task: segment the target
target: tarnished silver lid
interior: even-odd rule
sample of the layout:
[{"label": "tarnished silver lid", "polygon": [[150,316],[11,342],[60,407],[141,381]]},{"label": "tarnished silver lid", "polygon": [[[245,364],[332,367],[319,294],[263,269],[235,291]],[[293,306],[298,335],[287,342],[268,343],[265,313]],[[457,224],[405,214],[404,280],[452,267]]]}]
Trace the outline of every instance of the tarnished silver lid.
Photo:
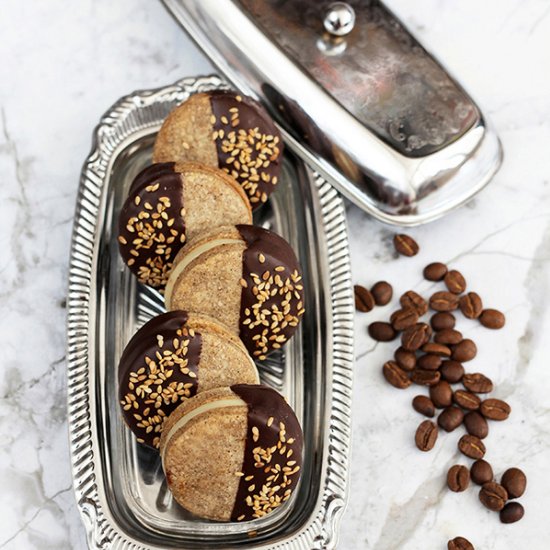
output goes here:
[{"label": "tarnished silver lid", "polygon": [[503,158],[500,142],[485,116],[463,89],[416,40],[390,11],[378,1],[360,0],[333,2],[318,0],[163,0],[175,17],[231,82],[244,92],[261,100],[280,126],[290,147],[353,202],[380,220],[401,225],[414,225],[433,220],[466,201],[486,184],[498,169]]}]

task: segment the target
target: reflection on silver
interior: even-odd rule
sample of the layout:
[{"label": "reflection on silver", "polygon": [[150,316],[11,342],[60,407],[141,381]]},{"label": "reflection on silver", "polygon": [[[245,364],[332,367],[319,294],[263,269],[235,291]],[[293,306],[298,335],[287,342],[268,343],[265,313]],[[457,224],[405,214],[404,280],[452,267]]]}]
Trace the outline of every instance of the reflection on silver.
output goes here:
[{"label": "reflection on silver", "polygon": [[350,264],[344,208],[341,197],[325,180],[313,173],[291,153],[285,154],[284,170],[277,191],[255,216],[255,222],[282,234],[291,242],[301,261],[304,273],[306,311],[299,331],[287,347],[258,365],[262,381],[282,392],[295,410],[305,430],[305,456],[301,482],[291,500],[272,514],[245,524],[220,524],[194,518],[175,503],[167,489],[157,453],[139,446],[125,427],[118,407],[116,366],[124,346],[137,328],[164,309],[158,292],[138,284],[119,258],[117,240],[117,216],[132,178],[150,160],[154,137],[167,113],[193,93],[226,86],[218,77],[188,78],[159,90],[137,92],[121,99],[102,118],[96,130],[92,151],[84,165],[79,189],[72,241],[68,296],[68,413],[75,496],[84,523],[90,548],[126,550],[181,548],[214,548],[330,549],[335,548],[338,525],[347,496],[353,344],[353,310]]},{"label": "reflection on silver", "polygon": [[323,20],[323,24],[326,31],[332,35],[341,37],[349,34],[354,28],[356,18],[354,9],[347,2],[334,2],[328,6],[327,11]]},{"label": "reflection on silver", "polygon": [[465,202],[485,185],[500,166],[502,153],[498,138],[485,117],[464,90],[416,40],[393,14],[378,0],[348,0],[356,15],[355,26],[342,43],[323,41],[323,18],[331,2],[325,0],[163,0],[176,18],[228,78],[241,90],[262,100],[285,132],[287,141],[296,153],[323,175],[348,198],[377,218],[390,223],[413,225],[433,220]]}]

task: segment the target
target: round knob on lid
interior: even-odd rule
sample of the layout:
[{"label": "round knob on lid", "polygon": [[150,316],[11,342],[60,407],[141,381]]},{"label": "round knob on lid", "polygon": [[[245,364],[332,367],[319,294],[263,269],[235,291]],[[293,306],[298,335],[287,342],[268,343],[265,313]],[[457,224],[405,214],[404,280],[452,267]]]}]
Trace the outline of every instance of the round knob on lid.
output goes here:
[{"label": "round knob on lid", "polygon": [[334,36],[344,36],[350,33],[354,27],[356,18],[354,9],[350,5],[345,2],[335,2],[329,5],[323,21],[324,27],[327,32]]}]

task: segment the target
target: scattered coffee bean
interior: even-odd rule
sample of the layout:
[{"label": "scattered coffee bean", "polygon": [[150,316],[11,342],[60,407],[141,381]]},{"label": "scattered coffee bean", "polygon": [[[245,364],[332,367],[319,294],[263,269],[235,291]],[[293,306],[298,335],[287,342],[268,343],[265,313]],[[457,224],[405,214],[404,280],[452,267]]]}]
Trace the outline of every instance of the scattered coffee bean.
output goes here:
[{"label": "scattered coffee bean", "polygon": [[375,340],[385,342],[390,341],[396,338],[397,334],[390,323],[382,322],[374,322],[369,325],[368,330],[369,335]]},{"label": "scattered coffee bean", "polygon": [[417,351],[425,343],[429,341],[431,334],[431,328],[425,323],[418,323],[404,330],[401,339],[402,347],[410,351]]},{"label": "scattered coffee bean", "polygon": [[408,308],[415,310],[418,316],[422,316],[428,311],[428,306],[427,301],[414,291],[410,290],[403,294],[400,298],[400,304],[404,310]]},{"label": "scattered coffee bean", "polygon": [[454,329],[443,329],[443,330],[436,332],[434,339],[435,343],[455,345],[461,342],[463,338],[462,333]]},{"label": "scattered coffee bean", "polygon": [[394,353],[394,358],[397,363],[400,367],[406,371],[411,371],[415,368],[417,359],[416,360],[416,355],[414,352],[406,350],[402,347],[399,347]]},{"label": "scattered coffee bean", "polygon": [[452,359],[460,362],[464,362],[472,360],[477,354],[477,347],[475,343],[470,339],[464,339],[459,343],[453,347],[452,354]]},{"label": "scattered coffee bean", "polygon": [[468,433],[481,439],[486,438],[489,432],[489,427],[487,421],[479,412],[475,411],[469,411],[465,416],[463,421],[466,429]]},{"label": "scattered coffee bean", "polygon": [[456,537],[448,542],[448,550],[475,550],[474,546],[466,539],[462,537]]},{"label": "scattered coffee bean", "polygon": [[485,483],[482,487],[479,494],[479,498],[484,506],[493,511],[499,511],[503,509],[508,497],[506,490],[502,486],[495,482],[491,481],[492,482]]},{"label": "scattered coffee bean", "polygon": [[402,331],[406,329],[411,326],[415,325],[418,321],[418,315],[414,309],[410,308],[406,308],[395,311],[390,318],[390,322],[393,327],[396,331]]},{"label": "scattered coffee bean", "polygon": [[509,498],[512,499],[521,497],[525,492],[527,481],[526,477],[523,471],[518,468],[511,468],[505,471],[501,479],[501,485],[507,490]]},{"label": "scattered coffee bean", "polygon": [[463,276],[459,271],[455,270],[451,270],[444,276],[444,281],[449,291],[456,295],[460,294],[464,292],[466,288],[466,282]]},{"label": "scattered coffee bean", "polygon": [[464,416],[463,411],[459,408],[455,406],[450,406],[442,411],[437,420],[439,426],[448,432],[451,432],[457,428],[462,423]]},{"label": "scattered coffee bean", "polygon": [[452,403],[452,399],[453,393],[451,388],[448,382],[440,380],[438,383],[430,387],[429,391],[430,397],[436,408],[444,408],[449,407]]},{"label": "scattered coffee bean", "polygon": [[474,292],[469,292],[469,293],[461,297],[459,301],[459,307],[461,311],[466,318],[473,319],[477,319],[481,315],[483,308],[482,300],[478,294]]},{"label": "scattered coffee bean", "polygon": [[410,257],[415,256],[419,250],[419,246],[415,240],[411,237],[407,235],[403,234],[396,234],[393,239],[393,242],[395,249],[399,254]]},{"label": "scattered coffee bean", "polygon": [[414,397],[412,403],[413,407],[416,411],[425,416],[432,418],[435,414],[435,407],[433,402],[426,396],[422,395],[418,395]]},{"label": "scattered coffee bean", "polygon": [[449,470],[447,476],[447,484],[450,490],[454,492],[461,492],[465,491],[468,487],[470,482],[470,474],[467,467],[463,465],[453,465]]},{"label": "scattered coffee bean", "polygon": [[497,310],[493,309],[484,309],[480,316],[479,320],[484,327],[491,329],[498,329],[502,328],[505,324],[505,317],[503,313]]},{"label": "scattered coffee bean", "polygon": [[443,378],[452,384],[457,383],[461,381],[464,375],[464,367],[459,362],[452,360],[448,360],[443,362],[441,368],[440,366],[440,371]]},{"label": "scattered coffee bean", "polygon": [[442,362],[441,357],[433,354],[427,354],[419,357],[417,361],[417,366],[422,369],[429,370],[438,370]]},{"label": "scattered coffee bean", "polygon": [[405,389],[411,385],[411,381],[405,371],[399,367],[397,363],[393,361],[387,361],[383,366],[383,374],[385,379],[393,386],[399,389]]},{"label": "scattered coffee bean", "polygon": [[470,472],[470,476],[473,482],[481,486],[493,480],[493,470],[490,464],[486,460],[480,459],[474,462],[471,467]]},{"label": "scattered coffee bean", "polygon": [[429,264],[425,267],[423,271],[423,275],[426,280],[435,281],[439,281],[443,280],[448,271],[446,265],[440,262],[434,262]]},{"label": "scattered coffee bean", "polygon": [[501,421],[505,420],[509,417],[511,410],[510,406],[505,402],[498,399],[491,398],[483,401],[480,406],[480,410],[483,415],[490,420]]},{"label": "scattered coffee bean", "polygon": [[388,282],[384,281],[380,281],[375,283],[371,289],[371,293],[377,306],[384,306],[388,304],[391,300],[393,295],[393,288]]},{"label": "scattered coffee bean", "polygon": [[514,523],[522,519],[524,515],[524,508],[520,503],[516,502],[508,502],[503,508],[500,512],[499,518],[501,522],[507,524]]},{"label": "scattered coffee bean", "polygon": [[474,436],[469,434],[464,434],[460,439],[458,443],[458,447],[461,452],[465,455],[471,458],[476,459],[480,459],[484,457],[486,450],[484,443],[478,438]]},{"label": "scattered coffee bean", "polygon": [[440,381],[440,373],[437,371],[432,371],[421,369],[415,368],[411,374],[411,381],[419,385],[432,386],[436,384]]},{"label": "scattered coffee bean", "polygon": [[475,393],[490,393],[493,389],[493,384],[491,380],[483,374],[479,373],[468,373],[463,376],[462,382],[465,388]]},{"label": "scattered coffee bean", "polygon": [[357,311],[363,312],[367,312],[371,311],[374,307],[375,303],[374,299],[370,291],[364,287],[360,285],[354,285],[355,302],[355,306]]},{"label": "scattered coffee bean", "polygon": [[421,350],[427,354],[436,355],[440,357],[446,357],[444,358],[450,357],[451,353],[451,349],[446,345],[440,344],[433,342],[428,342],[422,346]]},{"label": "scattered coffee bean", "polygon": [[479,409],[481,400],[478,396],[473,393],[463,390],[458,390],[454,392],[453,399],[456,404],[467,410],[472,411]]},{"label": "scattered coffee bean", "polygon": [[424,420],[418,427],[415,436],[415,442],[418,449],[425,452],[431,450],[434,446],[438,436],[438,429],[435,423],[429,420]]},{"label": "scattered coffee bean", "polygon": [[439,312],[432,315],[430,323],[432,327],[435,331],[439,331],[447,329],[453,329],[456,323],[454,315],[448,312]]},{"label": "scattered coffee bean", "polygon": [[441,312],[447,312],[452,311],[457,309],[458,305],[458,296],[450,292],[444,291],[438,291],[433,294],[430,298],[429,303],[430,308],[436,311]]}]

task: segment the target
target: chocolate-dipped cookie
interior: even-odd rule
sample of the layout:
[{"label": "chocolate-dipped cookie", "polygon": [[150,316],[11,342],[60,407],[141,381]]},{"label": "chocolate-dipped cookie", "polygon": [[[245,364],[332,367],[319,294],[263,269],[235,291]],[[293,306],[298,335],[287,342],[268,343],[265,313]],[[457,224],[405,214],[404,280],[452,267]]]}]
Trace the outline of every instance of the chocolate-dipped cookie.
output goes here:
[{"label": "chocolate-dipped cookie", "polygon": [[248,97],[239,95],[231,91],[217,90],[209,92],[195,94],[171,112],[160,129],[155,143],[153,157],[155,162],[178,161],[194,161],[220,168],[233,176],[242,186],[249,198],[253,208],[264,202],[276,186],[281,169],[283,145],[280,133],[267,113],[259,103]]},{"label": "chocolate-dipped cookie", "polygon": [[164,423],[169,414],[183,401],[205,390],[237,383],[258,383],[259,379],[255,365],[240,340],[219,323],[207,316],[181,311],[173,311],[155,317],[145,324],[132,338],[127,345],[120,360],[118,370],[120,402],[124,419],[140,442],[158,449]]},{"label": "chocolate-dipped cookie", "polygon": [[168,485],[176,501],[187,510],[201,517],[221,521],[247,521],[265,516],[289,499],[298,482],[302,463],[303,437],[301,428],[294,412],[281,395],[267,386],[243,384],[204,392],[180,405],[168,418],[161,439],[161,458]]},{"label": "chocolate-dipped cookie", "polygon": [[227,224],[242,223],[251,223],[252,217],[250,205],[246,195],[236,181],[221,170],[192,163],[178,164],[168,162],[149,166],[137,175],[130,188],[128,196],[119,214],[119,250],[126,264],[142,283],[162,289],[165,284],[175,256],[185,243],[216,227]]},{"label": "chocolate-dipped cookie", "polygon": [[291,247],[283,238],[263,228],[249,225],[221,228],[179,252],[165,290],[165,302],[168,310],[183,309],[201,311],[221,321],[240,337],[253,357],[263,360],[270,351],[280,348],[295,332],[304,312],[304,293],[301,268]]}]

